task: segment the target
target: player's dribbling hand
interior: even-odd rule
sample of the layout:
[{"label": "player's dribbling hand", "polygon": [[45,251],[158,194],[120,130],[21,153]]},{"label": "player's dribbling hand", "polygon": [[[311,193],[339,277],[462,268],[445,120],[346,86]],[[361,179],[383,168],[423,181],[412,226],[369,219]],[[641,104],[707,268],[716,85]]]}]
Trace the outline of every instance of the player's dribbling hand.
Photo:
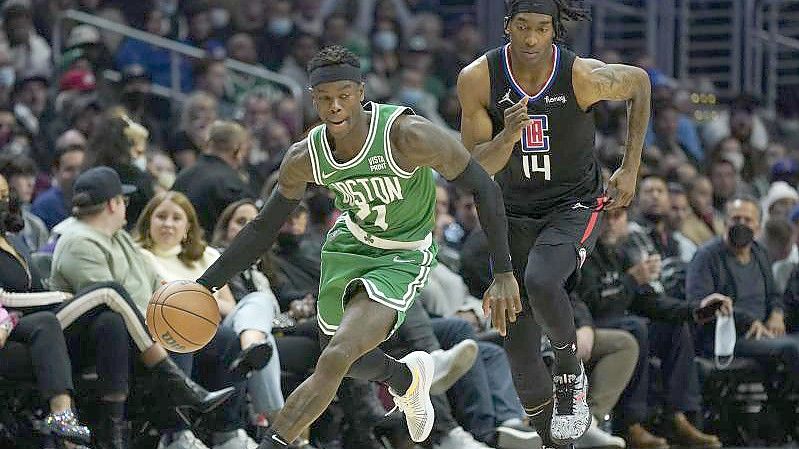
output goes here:
[{"label": "player's dribbling hand", "polygon": [[504,110],[504,129],[509,140],[515,143],[521,139],[523,129],[530,123],[530,119],[528,111],[528,103],[529,97],[525,95],[515,104]]},{"label": "player's dribbling hand", "polygon": [[622,166],[614,172],[609,181],[606,194],[607,200],[607,210],[611,210],[628,207],[635,193],[638,173],[637,170],[632,170]]},{"label": "player's dribbling hand", "polygon": [[483,309],[486,316],[490,315],[492,324],[499,332],[504,337],[507,332],[507,322],[516,322],[516,315],[522,311],[522,307],[518,284],[512,272],[506,273],[498,273],[485,293],[483,299]]}]

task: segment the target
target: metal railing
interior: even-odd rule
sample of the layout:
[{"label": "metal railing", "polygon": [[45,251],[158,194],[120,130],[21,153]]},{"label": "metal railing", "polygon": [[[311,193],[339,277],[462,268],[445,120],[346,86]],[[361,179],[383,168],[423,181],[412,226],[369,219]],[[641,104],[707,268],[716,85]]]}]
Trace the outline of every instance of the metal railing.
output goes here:
[{"label": "metal railing", "polygon": [[[171,73],[169,91],[170,96],[176,100],[180,100],[182,96],[180,81],[180,67],[182,58],[186,57],[201,59],[207,56],[207,52],[203,49],[172,40],[97,16],[71,9],[62,12],[59,16],[53,34],[53,44],[56,63],[60,63],[62,43],[64,38],[63,33],[63,22],[68,19],[81,23],[91,25],[101,30],[109,31],[159,47],[169,51],[171,56],[170,69]],[[295,100],[301,103],[303,94],[302,88],[295,80],[259,66],[248,64],[228,58],[223,62],[229,70],[264,80],[279,85],[286,89]]]},{"label": "metal railing", "polygon": [[799,90],[799,16],[799,0],[746,0],[747,22],[745,29],[745,54],[744,89],[764,98],[767,107],[771,110],[775,110],[781,88],[794,86]]}]

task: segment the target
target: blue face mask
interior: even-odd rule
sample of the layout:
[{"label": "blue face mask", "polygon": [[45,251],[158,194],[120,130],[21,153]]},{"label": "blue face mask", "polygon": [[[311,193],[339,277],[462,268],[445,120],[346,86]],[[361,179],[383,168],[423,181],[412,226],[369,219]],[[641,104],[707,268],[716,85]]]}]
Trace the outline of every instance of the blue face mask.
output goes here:
[{"label": "blue face mask", "polygon": [[420,89],[410,88],[404,88],[401,93],[401,98],[405,104],[412,105],[416,105],[423,99],[424,95],[424,91]]},{"label": "blue face mask", "polygon": [[392,51],[396,49],[398,44],[398,38],[397,34],[392,31],[380,31],[375,34],[374,39],[374,43],[377,48],[383,51]]},{"label": "blue face mask", "polygon": [[0,85],[7,87],[13,86],[15,81],[15,73],[14,68],[10,66],[0,68]]},{"label": "blue face mask", "polygon": [[291,31],[293,27],[293,21],[289,18],[277,18],[269,21],[268,27],[271,34],[278,36],[284,36],[288,35]]}]

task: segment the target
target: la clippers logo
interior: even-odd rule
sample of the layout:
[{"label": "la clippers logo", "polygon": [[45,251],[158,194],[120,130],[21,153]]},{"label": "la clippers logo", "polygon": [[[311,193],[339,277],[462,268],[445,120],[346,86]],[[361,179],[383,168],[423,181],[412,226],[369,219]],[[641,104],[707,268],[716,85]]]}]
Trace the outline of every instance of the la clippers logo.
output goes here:
[{"label": "la clippers logo", "polygon": [[549,136],[545,134],[548,130],[548,117],[545,115],[530,115],[531,122],[522,132],[522,138],[521,147],[523,152],[528,153],[549,152]]}]

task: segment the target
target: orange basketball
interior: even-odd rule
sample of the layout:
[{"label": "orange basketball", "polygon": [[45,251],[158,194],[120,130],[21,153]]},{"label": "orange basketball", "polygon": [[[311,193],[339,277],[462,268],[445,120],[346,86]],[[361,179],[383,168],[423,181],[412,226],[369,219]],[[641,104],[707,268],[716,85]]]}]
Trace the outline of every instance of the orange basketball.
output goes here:
[{"label": "orange basketball", "polygon": [[192,352],[202,348],[214,337],[221,319],[219,309],[215,299],[206,288],[192,281],[174,281],[165,284],[155,291],[147,307],[146,322],[150,333],[152,337],[170,351],[180,353]]}]

